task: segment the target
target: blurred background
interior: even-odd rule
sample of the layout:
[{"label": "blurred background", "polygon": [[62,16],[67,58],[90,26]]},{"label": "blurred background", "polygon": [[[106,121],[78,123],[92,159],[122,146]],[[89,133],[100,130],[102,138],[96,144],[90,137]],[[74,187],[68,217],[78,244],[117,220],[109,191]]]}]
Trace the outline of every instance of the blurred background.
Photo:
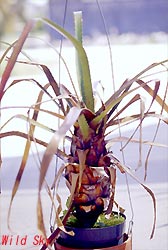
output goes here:
[{"label": "blurred background", "polygon": [[[30,18],[37,17],[47,17],[61,25],[63,25],[73,34],[73,20],[72,11],[83,10],[84,28],[84,34],[88,39],[92,39],[98,36],[101,42],[102,42],[101,38],[105,35],[105,31],[101,15],[96,0],[34,0],[0,0],[0,39],[3,40],[7,36],[9,42],[9,36],[12,41],[17,38],[24,25]],[[168,0],[98,0],[101,7],[109,34],[113,36],[111,40],[112,43],[125,43],[136,42],[138,43],[146,41],[155,42],[166,42],[168,31]],[[57,33],[50,29],[48,34],[46,27],[39,23],[33,31],[47,36],[50,35],[49,39],[59,39],[60,37]]]}]

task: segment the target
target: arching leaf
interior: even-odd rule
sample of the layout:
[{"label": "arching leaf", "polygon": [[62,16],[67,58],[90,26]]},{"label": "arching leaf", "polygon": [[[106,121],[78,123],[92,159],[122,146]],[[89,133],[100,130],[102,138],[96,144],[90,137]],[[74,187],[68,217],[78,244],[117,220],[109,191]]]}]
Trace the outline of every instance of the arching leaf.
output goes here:
[{"label": "arching leaf", "polygon": [[86,107],[92,111],[94,111],[94,103],[92,87],[91,80],[89,65],[87,56],[85,51],[81,43],[74,37],[64,29],[60,26],[48,19],[44,18],[38,19],[50,26],[65,37],[70,40],[76,49],[80,60],[82,70],[83,78],[83,86],[81,86],[81,93],[84,104],[85,102]]}]

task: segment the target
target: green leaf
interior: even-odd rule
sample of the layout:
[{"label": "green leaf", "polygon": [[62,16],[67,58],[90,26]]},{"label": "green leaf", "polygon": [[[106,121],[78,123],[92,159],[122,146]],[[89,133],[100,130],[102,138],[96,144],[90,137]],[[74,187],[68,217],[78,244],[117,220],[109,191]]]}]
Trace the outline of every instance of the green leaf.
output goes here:
[{"label": "green leaf", "polygon": [[46,18],[40,18],[37,20],[40,20],[50,26],[65,37],[66,38],[70,40],[76,49],[80,60],[82,70],[83,78],[83,86],[81,86],[81,93],[84,104],[85,102],[86,107],[92,111],[94,111],[94,103],[92,86],[91,81],[90,71],[89,67],[88,60],[86,53],[81,43],[74,37],[64,29],[60,26],[50,20]]},{"label": "green leaf", "polygon": [[[75,31],[75,35],[77,40],[82,44],[82,12],[80,11],[76,12],[74,12],[74,17]],[[81,94],[85,91],[83,91],[84,86],[84,82],[83,77],[82,67],[79,56],[78,52],[76,50],[76,65],[77,77],[80,90]],[[83,97],[82,99],[84,99]]]},{"label": "green leaf", "polygon": [[83,38],[82,33],[82,12],[80,11],[76,11],[78,12],[74,12],[74,16],[75,30],[75,34],[78,41],[82,44],[82,36]]},{"label": "green leaf", "polygon": [[78,121],[82,135],[84,140],[90,139],[89,138],[89,126],[87,121],[84,115],[83,114],[79,116]]}]

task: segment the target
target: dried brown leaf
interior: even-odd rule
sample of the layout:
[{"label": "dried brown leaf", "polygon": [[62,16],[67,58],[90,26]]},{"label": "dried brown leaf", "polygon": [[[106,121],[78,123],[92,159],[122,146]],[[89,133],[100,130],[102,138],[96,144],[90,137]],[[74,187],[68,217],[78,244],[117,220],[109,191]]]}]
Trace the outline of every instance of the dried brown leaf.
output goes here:
[{"label": "dried brown leaf", "polygon": [[0,87],[0,102],[3,96],[6,84],[9,78],[15,64],[18,56],[25,42],[34,24],[34,21],[30,20],[25,26],[20,37],[17,42],[14,46],[14,48],[10,58],[4,71],[2,75]]},{"label": "dried brown leaf", "polygon": [[[58,146],[61,140],[65,137],[66,133],[76,121],[80,115],[81,109],[80,109],[76,107],[72,107],[69,112],[65,118],[62,124],[58,130],[51,139],[47,147],[42,159],[40,171],[39,186],[38,190],[39,196],[39,204],[41,207],[41,197],[40,193],[42,188],[45,177],[51,161],[54,155],[57,152]],[[41,230],[45,229],[43,227],[44,221],[42,224],[41,221],[43,218],[38,217],[39,221],[38,225],[42,227],[38,228]]]}]

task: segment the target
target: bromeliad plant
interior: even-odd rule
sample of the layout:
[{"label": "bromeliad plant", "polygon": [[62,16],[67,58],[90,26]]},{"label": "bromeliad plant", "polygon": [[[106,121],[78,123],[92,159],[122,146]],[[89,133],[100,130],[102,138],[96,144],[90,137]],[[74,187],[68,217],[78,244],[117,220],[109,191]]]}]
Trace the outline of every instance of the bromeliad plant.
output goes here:
[{"label": "bromeliad plant", "polygon": [[[108,216],[112,213],[114,204],[118,206],[115,200],[116,170],[118,168],[121,173],[128,173],[145,188],[152,198],[154,206],[154,223],[151,238],[153,235],[155,226],[156,214],[156,204],[154,195],[151,190],[138,180],[129,169],[114,156],[111,150],[110,143],[113,139],[107,141],[106,136],[111,132],[113,127],[131,123],[135,121],[139,120],[139,126],[134,130],[141,129],[144,118],[152,116],[168,124],[168,120],[161,114],[156,114],[150,110],[154,102],[158,102],[163,111],[168,111],[168,107],[165,102],[166,97],[162,98],[158,96],[158,92],[160,81],[156,81],[153,89],[149,86],[149,82],[143,80],[144,75],[154,68],[160,66],[166,67],[167,60],[157,63],[151,65],[142,71],[130,80],[126,80],[116,92],[112,94],[108,100],[100,100],[101,105],[97,108],[91,79],[89,65],[86,53],[82,44],[82,36],[81,13],[75,13],[75,19],[76,37],[73,36],[64,29],[46,18],[40,20],[51,27],[71,41],[76,50],[77,73],[79,86],[79,94],[74,87],[74,93],[71,93],[66,86],[57,83],[48,67],[47,66],[29,62],[29,64],[33,64],[41,67],[48,80],[47,84],[43,86],[34,80],[40,89],[40,92],[36,103],[30,108],[34,109],[32,118],[26,117],[30,124],[30,128],[28,134],[12,131],[1,133],[1,138],[11,135],[18,135],[27,139],[26,145],[22,161],[13,189],[11,200],[10,209],[15,195],[19,186],[26,164],[31,144],[31,141],[44,145],[46,148],[41,164],[39,184],[38,207],[38,226],[45,235],[45,229],[40,195],[48,168],[52,158],[56,154],[64,163],[59,169],[55,179],[53,185],[57,190],[61,176],[64,174],[70,193],[67,204],[68,208],[62,220],[60,218],[62,210],[61,199],[57,193],[56,197],[59,203],[56,215],[57,228],[49,238],[47,242],[52,246],[60,230],[65,230],[64,227],[69,216],[73,213],[82,227],[92,227],[97,220],[100,214],[104,213]],[[18,56],[21,51],[26,39],[34,24],[34,20],[26,26],[18,41],[17,41],[8,48],[1,59],[1,62],[12,47],[13,51],[9,59],[1,79],[0,92],[1,101],[9,88],[16,84],[20,84],[21,80],[12,82],[7,88],[5,87]],[[46,129],[46,125],[38,123],[38,117],[39,113],[44,111],[63,120],[62,124],[54,134],[51,140],[48,144],[34,137],[35,127],[40,126]],[[141,96],[137,93],[139,89],[143,89],[152,97],[150,105],[146,112],[144,108],[139,114],[132,114],[128,117],[119,118],[120,116],[130,105],[134,105],[141,100]],[[44,94],[49,95],[48,89],[51,85],[54,95],[50,96],[59,108],[59,113],[43,110],[41,107],[42,99]],[[60,149],[59,145],[62,141],[70,143],[70,151]],[[122,100],[129,100],[122,107]],[[128,138],[128,142],[132,142],[132,138]],[[42,249],[46,248],[48,244],[45,244]],[[142,143],[141,137],[139,142]],[[153,141],[150,146],[154,145]],[[134,88],[135,83],[137,84]]]}]

